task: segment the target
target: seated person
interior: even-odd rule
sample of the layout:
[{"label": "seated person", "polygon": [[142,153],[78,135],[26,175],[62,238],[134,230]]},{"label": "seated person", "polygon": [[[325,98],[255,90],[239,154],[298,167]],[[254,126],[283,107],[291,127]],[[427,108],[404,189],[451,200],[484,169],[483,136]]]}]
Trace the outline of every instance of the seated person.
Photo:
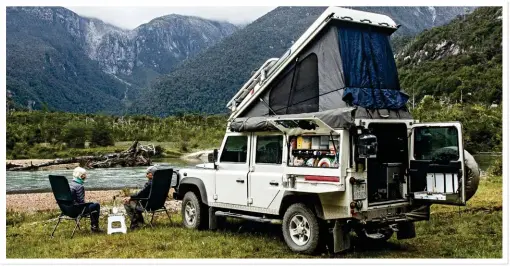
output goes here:
[{"label": "seated person", "polygon": [[[85,169],[80,167],[76,167],[73,172],[73,179],[70,185],[71,192],[73,200],[75,204],[81,204],[85,203],[85,190],[83,184],[86,178],[87,178],[87,174]],[[91,232],[103,232],[99,227],[100,203],[91,203],[85,212],[86,214],[90,214],[91,222]]]},{"label": "seated person", "polygon": [[134,194],[128,199],[124,200],[124,207],[131,221],[130,229],[135,229],[139,227],[139,225],[144,223],[142,212],[144,210],[140,207],[140,203],[142,206],[146,204],[146,200],[141,200],[139,205],[138,200],[132,198],[147,198],[150,194],[152,183],[152,179],[154,174],[157,169],[155,166],[152,166],[147,169],[146,176],[148,179],[144,186],[138,193]]}]

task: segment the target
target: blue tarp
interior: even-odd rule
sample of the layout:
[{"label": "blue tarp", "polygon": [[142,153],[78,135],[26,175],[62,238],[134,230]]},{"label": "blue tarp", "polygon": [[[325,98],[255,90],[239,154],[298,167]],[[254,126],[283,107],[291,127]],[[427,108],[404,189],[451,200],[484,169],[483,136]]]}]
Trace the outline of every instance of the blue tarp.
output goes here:
[{"label": "blue tarp", "polygon": [[343,100],[353,105],[360,106],[369,109],[400,109],[404,107],[409,97],[404,93],[400,91],[397,69],[389,41],[389,33],[377,28],[365,25],[350,25],[347,24],[338,26],[338,34],[340,53],[342,60],[345,82],[345,88],[343,96]]}]

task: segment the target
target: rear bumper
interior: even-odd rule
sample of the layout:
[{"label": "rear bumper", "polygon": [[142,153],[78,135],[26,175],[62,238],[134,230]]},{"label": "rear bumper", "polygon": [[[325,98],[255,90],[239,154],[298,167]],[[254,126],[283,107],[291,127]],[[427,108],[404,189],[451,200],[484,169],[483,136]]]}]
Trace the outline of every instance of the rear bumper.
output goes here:
[{"label": "rear bumper", "polygon": [[369,223],[387,224],[391,224],[405,222],[413,222],[425,220],[429,220],[430,214],[430,205],[414,206],[408,206],[394,206],[386,208],[379,208],[370,210],[361,214],[356,217],[364,222]]}]

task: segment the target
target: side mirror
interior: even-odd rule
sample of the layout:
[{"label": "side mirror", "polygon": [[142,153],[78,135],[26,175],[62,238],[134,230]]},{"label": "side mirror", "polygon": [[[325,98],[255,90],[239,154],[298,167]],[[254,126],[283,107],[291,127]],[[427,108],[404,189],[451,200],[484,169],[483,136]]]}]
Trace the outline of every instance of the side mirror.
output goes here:
[{"label": "side mirror", "polygon": [[208,161],[209,163],[213,163],[217,161],[218,155],[218,150],[216,149],[214,149],[213,152],[208,154]]},{"label": "side mirror", "polygon": [[210,163],[214,163],[214,168],[217,169],[217,167],[216,163],[218,158],[218,151],[219,150],[215,149],[214,148],[213,153],[209,153],[208,156],[208,162]]},{"label": "side mirror", "polygon": [[358,139],[358,150],[359,158],[376,158],[377,156],[377,138],[375,135],[369,134],[362,134]]}]

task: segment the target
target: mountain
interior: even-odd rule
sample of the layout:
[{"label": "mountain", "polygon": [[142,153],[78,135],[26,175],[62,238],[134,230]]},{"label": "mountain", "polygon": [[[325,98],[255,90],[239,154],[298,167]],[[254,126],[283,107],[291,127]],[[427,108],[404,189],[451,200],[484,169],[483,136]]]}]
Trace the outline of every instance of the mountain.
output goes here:
[{"label": "mountain", "polygon": [[192,57],[237,30],[235,25],[225,22],[218,22],[190,16],[170,15],[157,18],[132,30],[122,29],[93,18],[82,17],[67,9],[59,7],[7,7],[7,88],[13,94],[12,99],[21,106],[32,105],[37,109],[45,105],[52,109],[76,112],[98,112],[121,113],[136,96],[141,88],[148,86],[153,79],[169,72],[181,61]]},{"label": "mountain", "polygon": [[[259,68],[261,64],[269,58],[281,56],[292,44],[317,18],[324,11],[326,7],[278,7],[205,51],[196,57],[184,61],[170,73],[161,78],[151,86],[150,90],[145,91],[132,107],[131,112],[157,115],[162,116],[186,112],[215,113],[227,113],[225,106],[227,102],[247,80],[253,70]],[[444,24],[460,14],[470,12],[474,8],[456,7],[352,7],[360,10],[390,15],[397,23],[402,25],[394,35],[396,40],[403,45],[409,36],[412,36],[426,29]]]},{"label": "mountain", "polygon": [[498,7],[480,7],[469,15],[458,17],[446,25],[428,30],[417,36],[405,45],[403,49],[396,55],[397,64],[402,88],[410,95],[414,95],[417,101],[426,95],[430,95],[441,98],[445,102],[459,102],[462,97],[462,102],[473,102],[485,104],[500,103],[502,99],[502,9]]}]

